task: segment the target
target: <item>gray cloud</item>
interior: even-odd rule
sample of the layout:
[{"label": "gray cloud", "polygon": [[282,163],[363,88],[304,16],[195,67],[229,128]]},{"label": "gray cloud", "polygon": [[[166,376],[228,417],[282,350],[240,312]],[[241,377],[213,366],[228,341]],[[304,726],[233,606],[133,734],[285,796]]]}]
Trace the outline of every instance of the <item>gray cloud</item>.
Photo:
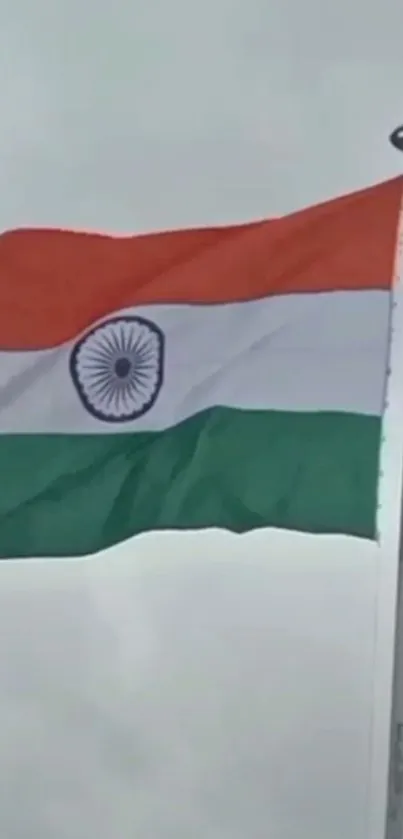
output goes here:
[{"label": "gray cloud", "polygon": [[2,111],[3,161],[0,186],[7,197],[1,221],[5,225],[32,221],[127,229],[229,220],[282,211],[391,174],[399,164],[386,142],[387,133],[400,117],[401,102],[399,24],[401,13],[398,1],[365,3],[361,0],[336,5],[316,2],[266,4],[256,0],[249,4],[226,0],[197,5],[184,2],[136,4],[121,0],[112,7],[105,3],[52,2],[43,0],[35,5],[20,1],[0,8],[0,68],[5,82],[0,93]]},{"label": "gray cloud", "polygon": [[[256,559],[247,559],[244,547],[228,537],[184,537],[179,548],[175,537],[166,537],[166,558],[156,558],[156,537],[89,563],[4,566],[0,606],[0,822],[6,836],[85,837],[95,832],[100,836],[187,837],[265,836],[269,825],[275,836],[299,839],[302,824],[312,836],[360,836],[364,809],[368,749],[375,565],[369,551],[364,561],[355,550],[332,555],[325,539],[305,553],[289,555],[280,538],[262,538],[251,539]],[[272,558],[266,550],[278,543]]]}]

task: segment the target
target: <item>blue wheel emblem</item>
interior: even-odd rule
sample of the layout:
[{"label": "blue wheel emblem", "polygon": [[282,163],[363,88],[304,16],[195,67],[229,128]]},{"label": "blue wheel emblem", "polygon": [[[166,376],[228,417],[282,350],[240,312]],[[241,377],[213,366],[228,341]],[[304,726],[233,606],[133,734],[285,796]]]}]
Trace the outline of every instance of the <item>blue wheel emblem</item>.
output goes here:
[{"label": "blue wheel emblem", "polygon": [[72,378],[79,397],[85,408],[95,417],[105,422],[118,423],[127,422],[138,418],[144,414],[154,405],[162,385],[164,356],[164,334],[153,322],[140,317],[121,316],[108,320],[86,333],[75,345],[70,356],[70,369]]}]

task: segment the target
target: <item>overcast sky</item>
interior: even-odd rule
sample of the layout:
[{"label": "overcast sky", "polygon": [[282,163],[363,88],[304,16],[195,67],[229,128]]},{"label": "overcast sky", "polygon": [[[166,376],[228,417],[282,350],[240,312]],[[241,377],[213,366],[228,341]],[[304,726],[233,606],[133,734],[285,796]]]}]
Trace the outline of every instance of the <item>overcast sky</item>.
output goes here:
[{"label": "overcast sky", "polygon": [[[0,835],[6,839],[365,839],[374,642],[377,548],[353,540],[313,539],[268,532],[240,538],[219,534],[144,537],[91,561],[3,564],[0,575]],[[149,0],[0,0],[0,226],[57,225],[124,232],[203,223],[223,223],[280,213],[395,175],[402,160],[387,144],[387,134],[403,117],[402,0]]]}]

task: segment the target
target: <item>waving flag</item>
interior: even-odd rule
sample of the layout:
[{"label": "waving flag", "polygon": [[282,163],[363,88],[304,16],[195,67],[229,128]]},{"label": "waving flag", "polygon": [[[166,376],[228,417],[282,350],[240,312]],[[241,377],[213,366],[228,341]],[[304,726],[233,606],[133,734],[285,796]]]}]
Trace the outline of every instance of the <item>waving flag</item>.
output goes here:
[{"label": "waving flag", "polygon": [[16,230],[0,236],[0,557],[86,555],[142,532],[166,529],[225,528],[239,533],[267,526],[313,533],[342,533],[375,539],[380,440],[389,354],[391,297],[402,186],[401,178],[279,219],[225,228],[180,231],[121,238],[54,230]]}]

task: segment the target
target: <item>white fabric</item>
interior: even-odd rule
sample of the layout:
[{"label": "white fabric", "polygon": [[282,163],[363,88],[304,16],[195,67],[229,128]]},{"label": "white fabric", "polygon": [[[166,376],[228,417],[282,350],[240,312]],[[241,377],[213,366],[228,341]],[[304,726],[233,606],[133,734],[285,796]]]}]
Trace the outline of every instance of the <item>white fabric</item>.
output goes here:
[{"label": "white fabric", "polygon": [[16,352],[0,352],[0,433],[16,432],[97,433],[164,429],[204,409],[218,405],[246,409],[272,409],[294,411],[344,411],[378,415],[382,413],[388,352],[390,293],[381,291],[288,295],[244,303],[210,306],[163,305],[140,307],[134,310],[112,313],[111,317],[127,314],[148,318],[163,331],[165,338],[164,380],[158,397],[152,408],[137,420],[122,424],[103,422],[91,415],[80,400],[70,374],[69,361],[75,341],[46,351]]}]

